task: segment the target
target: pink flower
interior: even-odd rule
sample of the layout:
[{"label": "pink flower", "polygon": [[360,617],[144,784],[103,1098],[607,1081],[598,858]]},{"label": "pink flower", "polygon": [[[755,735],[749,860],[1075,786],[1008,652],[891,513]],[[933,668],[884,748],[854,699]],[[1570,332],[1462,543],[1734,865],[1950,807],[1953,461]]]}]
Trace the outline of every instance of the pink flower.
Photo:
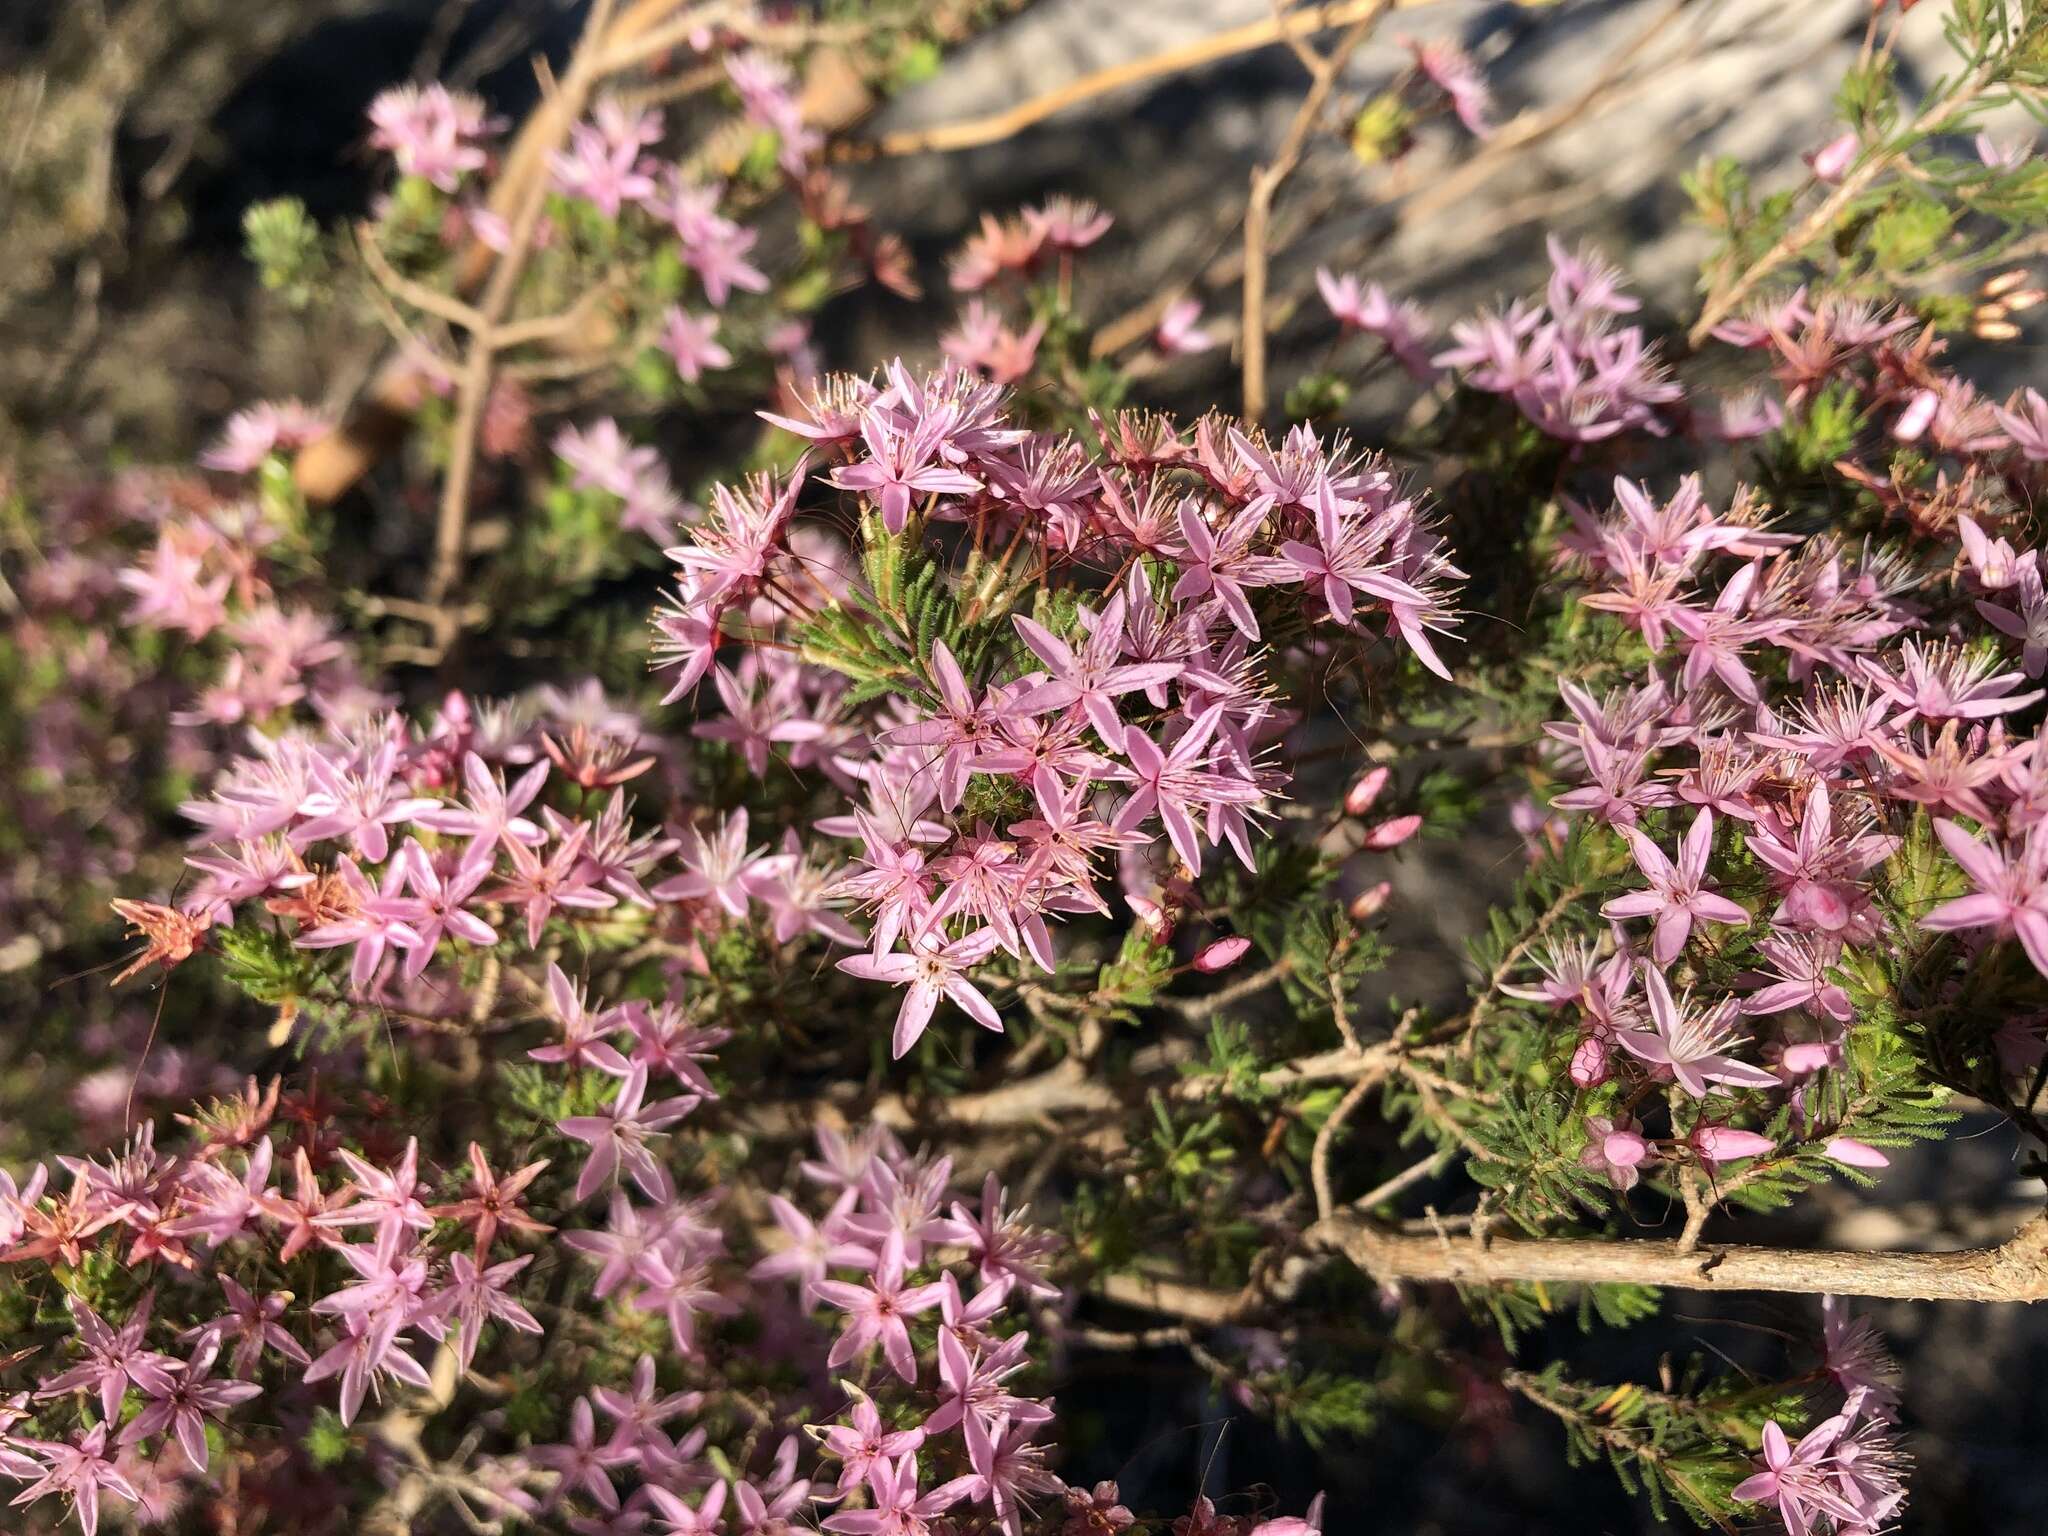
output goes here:
[{"label": "pink flower", "polygon": [[1281,1517],[1261,1522],[1252,1528],[1247,1536],[1315,1536],[1323,1530],[1323,1519],[1326,1495],[1318,1493],[1311,1501],[1304,1517]]},{"label": "pink flower", "polygon": [[906,1382],[916,1383],[918,1372],[915,1352],[908,1332],[907,1319],[938,1305],[945,1288],[936,1282],[908,1288],[904,1284],[906,1266],[904,1241],[894,1230],[884,1240],[869,1285],[829,1280],[819,1281],[812,1287],[821,1300],[849,1315],[827,1361],[834,1368],[842,1366],[878,1343],[893,1370]]},{"label": "pink flower", "polygon": [[1214,771],[1206,766],[1214,757],[1213,738],[1226,706],[1212,705],[1165,750],[1134,725],[1125,731],[1122,746],[1129,766],[1119,771],[1135,788],[1116,816],[1115,826],[1127,831],[1156,811],[1176,852],[1192,872],[1199,874],[1203,859],[1194,816],[1214,805],[1250,805],[1264,798],[1258,784]]},{"label": "pink flower", "polygon": [[679,306],[671,306],[666,314],[660,347],[674,360],[679,376],[687,383],[696,383],[707,369],[722,369],[731,366],[733,359],[729,351],[715,340],[720,323],[718,315],[692,316]]},{"label": "pink flower", "polygon": [[935,460],[945,423],[939,419],[925,419],[906,429],[873,407],[862,416],[861,435],[867,451],[867,459],[833,470],[830,481],[841,488],[868,491],[875,495],[887,532],[898,533],[906,526],[914,495],[970,495],[982,489],[975,477]]},{"label": "pink flower", "polygon": [[1377,800],[1390,775],[1390,769],[1383,765],[1369,770],[1355,782],[1347,792],[1344,802],[1344,811],[1351,816],[1362,817]]},{"label": "pink flower", "polygon": [[1817,1515],[1858,1528],[1863,1525],[1862,1512],[1835,1489],[1830,1453],[1849,1427],[1847,1417],[1838,1416],[1825,1420],[1793,1447],[1776,1421],[1767,1422],[1762,1433],[1763,1469],[1733,1488],[1731,1497],[1740,1502],[1774,1504],[1792,1536],[1807,1536]]},{"label": "pink flower", "polygon": [[1362,845],[1366,849],[1376,851],[1388,850],[1410,840],[1421,828],[1424,818],[1418,814],[1409,814],[1380,822],[1367,829]]},{"label": "pink flower", "polygon": [[37,1393],[38,1398],[60,1397],[75,1390],[90,1388],[97,1390],[102,1412],[110,1419],[117,1417],[121,1400],[131,1385],[142,1387],[162,1382],[175,1363],[171,1358],[141,1347],[153,1309],[154,1292],[145,1292],[132,1314],[118,1330],[109,1326],[90,1308],[73,1298],[69,1303],[79,1343],[87,1353],[86,1361],[47,1379]]},{"label": "pink flower", "polygon": [[1158,351],[1167,356],[1189,355],[1209,350],[1215,345],[1214,337],[1199,328],[1202,306],[1199,300],[1189,297],[1178,299],[1167,306],[1155,331],[1153,341]]},{"label": "pink flower", "polygon": [[1608,900],[1602,907],[1602,915],[1612,918],[1655,917],[1652,956],[1660,967],[1672,964],[1682,952],[1695,921],[1747,925],[1750,914],[1734,901],[1702,889],[1713,833],[1713,815],[1702,808],[1681,842],[1675,864],[1649,839],[1633,828],[1625,828],[1637,866],[1651,881],[1650,889]]},{"label": "pink flower", "polygon": [[338,1374],[342,1380],[338,1412],[344,1425],[351,1424],[379,1375],[389,1375],[421,1390],[431,1390],[432,1382],[424,1367],[401,1346],[401,1322],[394,1314],[376,1323],[359,1313],[348,1319],[346,1335],[308,1367],[303,1378],[309,1385]]},{"label": "pink flower", "polygon": [[1641,1128],[1632,1118],[1624,1117],[1618,1122],[1601,1116],[1588,1116],[1585,1121],[1588,1141],[1579,1158],[1581,1166],[1601,1172],[1618,1191],[1633,1189],[1639,1180],[1639,1170],[1642,1165],[1656,1160],[1649,1143],[1640,1133]]},{"label": "pink flower", "polygon": [[13,1500],[14,1506],[30,1505],[51,1492],[69,1497],[85,1536],[97,1536],[100,1494],[107,1491],[135,1503],[142,1497],[106,1454],[111,1426],[103,1421],[76,1442],[53,1442],[23,1438],[15,1442],[40,1460],[45,1471]]},{"label": "pink flower", "polygon": [[474,97],[452,93],[438,83],[423,87],[407,84],[385,90],[372,103],[368,114],[373,127],[370,144],[391,154],[401,174],[422,177],[445,192],[455,192],[464,174],[484,167],[487,155],[476,141],[497,130],[497,122],[486,117],[482,102]]},{"label": "pink flower", "polygon": [[1988,133],[1981,132],[1976,135],[1973,146],[1982,164],[1991,170],[2005,172],[2015,171],[2032,157],[2033,145],[2022,139],[2010,144],[2001,144]]},{"label": "pink flower", "polygon": [[1451,38],[1442,38],[1423,42],[1406,40],[1422,73],[1447,95],[1459,120],[1468,131],[1481,140],[1490,137],[1494,130],[1490,120],[1491,96],[1483,75],[1468,53]]},{"label": "pink flower", "polygon": [[749,1271],[750,1278],[761,1279],[787,1277],[797,1279],[806,1301],[815,1298],[817,1284],[827,1278],[830,1268],[867,1268],[875,1256],[866,1246],[834,1237],[834,1219],[845,1216],[855,1197],[849,1190],[835,1206],[832,1217],[820,1226],[790,1201],[777,1193],[768,1196],[771,1215],[788,1240],[788,1246],[757,1261]]},{"label": "pink flower", "polygon": [[849,1412],[851,1424],[836,1424],[825,1427],[820,1437],[820,1449],[826,1454],[839,1458],[842,1464],[838,1487],[844,1493],[864,1483],[871,1469],[915,1452],[926,1439],[926,1429],[887,1430],[870,1396],[851,1388],[856,1394]]},{"label": "pink flower", "polygon": [[[589,1397],[578,1397],[570,1413],[570,1438],[564,1443],[535,1447],[526,1454],[534,1463],[555,1471],[559,1477],[550,1502],[557,1502],[570,1491],[585,1493],[606,1510],[617,1510],[621,1504],[608,1470],[637,1459],[637,1452],[614,1439],[602,1445],[597,1441],[593,1409]],[[722,1501],[724,1486],[721,1482],[713,1488]]]},{"label": "pink flower", "polygon": [[911,952],[855,955],[836,962],[838,969],[858,978],[907,987],[892,1033],[892,1055],[899,1058],[906,1054],[926,1029],[941,997],[950,999],[982,1027],[1000,1033],[1003,1022],[984,994],[967,979],[964,971],[988,958],[1000,940],[993,928],[984,928],[949,942],[938,932],[928,931],[913,938]]},{"label": "pink flower", "polygon": [[1044,243],[1060,250],[1076,251],[1094,244],[1111,228],[1114,221],[1111,215],[1086,200],[1059,195],[1048,199],[1042,209],[1024,209],[1023,216],[1026,226]]},{"label": "pink flower", "polygon": [[1978,841],[1954,821],[1936,821],[1936,835],[1977,889],[1973,894],[1943,903],[1920,918],[1920,926],[1938,931],[1989,927],[2001,936],[2016,935],[2036,969],[2048,976],[2048,839],[2037,827],[2030,829],[2017,851]]},{"label": "pink flower", "polygon": [[1121,740],[1124,728],[1113,699],[1131,692],[1151,688],[1180,676],[1184,666],[1176,662],[1123,663],[1121,659],[1125,629],[1126,597],[1120,590],[1098,614],[1084,615],[1083,622],[1090,625],[1088,637],[1078,652],[1037,622],[1022,615],[1013,615],[1013,623],[1027,645],[1052,673],[1049,679],[1027,690],[1015,705],[1020,714],[1039,714],[1079,704],[1104,741],[1113,744]]},{"label": "pink flower", "polygon": [[255,1383],[209,1380],[219,1343],[211,1341],[202,1344],[191,1360],[143,1385],[148,1402],[121,1433],[120,1444],[131,1445],[169,1429],[194,1472],[204,1472],[208,1465],[205,1425],[208,1418],[221,1418],[233,1405],[258,1397],[263,1389]]},{"label": "pink flower", "polygon": [[646,1496],[667,1523],[667,1536],[714,1536],[721,1528],[720,1521],[728,1485],[722,1481],[716,1481],[706,1490],[695,1508],[691,1507],[679,1494],[655,1484],[643,1484]]},{"label": "pink flower", "polygon": [[644,1063],[634,1062],[627,1071],[610,1105],[603,1115],[568,1117],[556,1126],[565,1135],[588,1144],[591,1148],[576,1187],[576,1200],[583,1201],[613,1180],[622,1166],[648,1198],[663,1201],[674,1198],[674,1190],[666,1169],[655,1159],[647,1144],[651,1137],[684,1118],[702,1102],[698,1095],[680,1095],[643,1105],[649,1075]]},{"label": "pink flower", "polygon": [[1716,1087],[1774,1088],[1780,1085],[1773,1074],[1735,1059],[1727,1051],[1740,1037],[1736,1004],[1732,998],[1706,1008],[1695,1007],[1689,991],[1682,1001],[1675,1001],[1659,969],[1645,965],[1639,972],[1651,1012],[1652,1028],[1618,1030],[1616,1040],[1631,1054],[1669,1074],[1693,1098],[1704,1098]]}]

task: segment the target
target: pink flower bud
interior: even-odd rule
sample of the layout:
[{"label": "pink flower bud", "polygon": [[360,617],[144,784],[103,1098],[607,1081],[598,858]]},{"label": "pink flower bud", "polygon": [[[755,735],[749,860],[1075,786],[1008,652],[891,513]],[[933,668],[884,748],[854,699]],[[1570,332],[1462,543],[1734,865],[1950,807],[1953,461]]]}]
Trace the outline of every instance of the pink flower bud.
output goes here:
[{"label": "pink flower bud", "polygon": [[1859,148],[1858,136],[1850,130],[1803,157],[1817,179],[1831,185],[1839,182],[1855,162]]},{"label": "pink flower bud", "polygon": [[1704,1123],[1694,1129],[1689,1139],[1691,1145],[1702,1161],[1710,1165],[1738,1159],[1757,1156],[1772,1151],[1775,1145],[1769,1138],[1753,1132]]},{"label": "pink flower bud", "polygon": [[1577,1086],[1588,1089],[1598,1087],[1609,1080],[1611,1073],[1607,1042],[1595,1035],[1588,1035],[1580,1041],[1572,1056],[1569,1068],[1570,1079]]},{"label": "pink flower bud", "polygon": [[1379,766],[1372,769],[1362,776],[1350,789],[1345,797],[1344,808],[1347,814],[1362,817],[1377,799],[1386,784],[1390,771],[1386,766]]},{"label": "pink flower bud", "polygon": [[1916,441],[1922,436],[1932,422],[1939,403],[1939,396],[1934,390],[1923,389],[1915,393],[1892,427],[1891,432],[1896,440],[1909,443]]},{"label": "pink flower bud", "polygon": [[1204,947],[1193,959],[1192,966],[1195,971],[1206,974],[1223,971],[1238,962],[1251,946],[1251,940],[1240,935],[1217,940]]},{"label": "pink flower bud", "polygon": [[1392,890],[1391,882],[1380,881],[1353,898],[1348,908],[1348,913],[1353,922],[1364,922],[1380,912],[1386,905]]},{"label": "pink flower bud", "polygon": [[1825,1043],[1813,1042],[1790,1045],[1785,1048],[1781,1060],[1785,1072],[1794,1075],[1804,1075],[1825,1069],[1834,1064],[1836,1054],[1835,1048]]},{"label": "pink flower bud", "polygon": [[1823,1155],[1848,1166],[1870,1169],[1889,1167],[1889,1158],[1878,1149],[1856,1139],[1838,1136],[1830,1139],[1823,1147]]},{"label": "pink flower bud", "polygon": [[1634,1167],[1640,1165],[1649,1155],[1649,1145],[1642,1136],[1631,1131],[1615,1130],[1601,1138],[1601,1154],[1608,1163],[1619,1166]]},{"label": "pink flower bud", "polygon": [[1406,841],[1418,831],[1422,824],[1422,816],[1415,814],[1393,818],[1375,825],[1367,831],[1364,842],[1364,848],[1376,850],[1390,849]]}]

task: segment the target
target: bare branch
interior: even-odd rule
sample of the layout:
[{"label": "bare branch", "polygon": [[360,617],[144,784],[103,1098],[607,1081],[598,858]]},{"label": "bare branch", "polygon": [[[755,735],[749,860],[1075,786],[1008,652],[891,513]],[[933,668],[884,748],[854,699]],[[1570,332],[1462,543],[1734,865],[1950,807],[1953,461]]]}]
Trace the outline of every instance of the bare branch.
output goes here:
[{"label": "bare branch", "polygon": [[2027,1302],[2048,1300],[2048,1215],[2037,1215],[2001,1246],[1942,1253],[1890,1253],[1795,1249],[1706,1243],[1689,1250],[1673,1240],[1480,1238],[1392,1233],[1357,1215],[1342,1213],[1313,1225],[1302,1240],[1307,1248],[1339,1253],[1377,1280],[1446,1281],[1463,1284],[1519,1282],[1647,1284],[1682,1290],[1846,1295],[1898,1299]]},{"label": "bare branch", "polygon": [[1331,0],[1222,32],[1151,55],[1088,74],[1005,111],[942,126],[887,135],[872,143],[841,146],[840,158],[861,159],[953,151],[997,143],[1070,108],[1118,90],[1187,71],[1282,42],[1291,43],[1377,15],[1390,7],[1414,8],[1430,0]]},{"label": "bare branch", "polygon": [[1329,55],[1317,55],[1311,85],[1273,161],[1253,170],[1244,225],[1245,264],[1242,331],[1243,414],[1248,425],[1255,426],[1263,420],[1267,403],[1265,359],[1266,330],[1267,238],[1272,206],[1279,189],[1296,168],[1343,68],[1392,1],[1379,0],[1359,7],[1356,18]]}]

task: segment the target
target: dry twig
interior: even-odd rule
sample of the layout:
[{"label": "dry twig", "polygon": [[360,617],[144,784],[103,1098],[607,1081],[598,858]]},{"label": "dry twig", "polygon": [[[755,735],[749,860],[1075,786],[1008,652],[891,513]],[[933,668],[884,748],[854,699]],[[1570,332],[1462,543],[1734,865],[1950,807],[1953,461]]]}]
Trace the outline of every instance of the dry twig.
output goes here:
[{"label": "dry twig", "polygon": [[1262,422],[1267,407],[1265,315],[1268,259],[1267,236],[1273,203],[1281,186],[1297,166],[1345,64],[1369,34],[1392,0],[1377,0],[1359,7],[1357,17],[1326,56],[1302,44],[1304,57],[1311,60],[1312,82],[1273,160],[1252,170],[1244,228],[1245,261],[1241,353],[1243,384],[1243,416],[1250,427]]}]

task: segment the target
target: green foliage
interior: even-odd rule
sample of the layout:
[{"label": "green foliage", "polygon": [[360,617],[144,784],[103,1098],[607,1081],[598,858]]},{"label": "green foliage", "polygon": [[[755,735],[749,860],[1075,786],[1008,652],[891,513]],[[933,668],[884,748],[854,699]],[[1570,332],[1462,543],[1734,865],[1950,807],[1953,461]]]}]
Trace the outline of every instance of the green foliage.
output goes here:
[{"label": "green foliage", "polygon": [[[1585,1134],[1573,1095],[1565,1091],[1527,1091],[1511,1088],[1503,1090],[1486,1115],[1474,1118],[1468,1132],[1487,1154],[1468,1159],[1467,1174],[1493,1195],[1495,1208],[1530,1232],[1540,1233],[1578,1212],[1600,1215],[1609,1208],[1612,1193],[1602,1173],[1579,1164]],[[1434,1132],[1441,1144],[1457,1143],[1425,1117],[1415,1123]]]},{"label": "green foliage", "polygon": [[1606,1463],[1628,1492],[1645,1496],[1658,1520],[1669,1520],[1674,1509],[1699,1528],[1728,1527],[1737,1510],[1731,1490],[1753,1470],[1752,1457],[1765,1421],[1775,1419],[1790,1429],[1803,1421],[1807,1412],[1802,1395],[1783,1386],[1709,1381],[1704,1364],[1695,1357],[1658,1391],[1630,1383],[1614,1387],[1574,1380],[1560,1363],[1536,1373],[1509,1373],[1508,1385],[1564,1425],[1568,1464]]},{"label": "green foliage", "polygon": [[554,1136],[556,1123],[561,1119],[598,1114],[613,1099],[617,1090],[616,1080],[588,1070],[567,1076],[551,1073],[540,1065],[523,1061],[502,1063],[496,1071],[507,1106],[512,1111],[511,1124],[524,1134]]},{"label": "green foliage", "polygon": [[883,527],[878,511],[864,512],[860,532],[863,587],[845,603],[829,603],[803,631],[799,639],[805,660],[836,670],[855,681],[849,702],[861,702],[907,688],[932,691],[930,660],[934,643],[944,640],[966,674],[975,675],[988,665],[999,633],[990,612],[967,616],[940,557],[928,547],[921,521],[913,516],[902,532],[891,536]]},{"label": "green foliage", "polygon": [[1791,416],[1773,439],[1774,449],[1792,471],[1806,476],[1825,470],[1850,451],[1861,433],[1866,419],[1856,391],[1841,381],[1831,381],[1812,395],[1803,410]]},{"label": "green foliage", "polygon": [[277,928],[258,924],[214,930],[208,937],[221,956],[223,974],[227,981],[253,1000],[273,1007],[304,996],[313,990],[318,976],[310,952],[294,947],[289,937]]},{"label": "green foliage", "polygon": [[1143,924],[1133,924],[1124,934],[1117,956],[1102,965],[1096,983],[1096,1000],[1105,1007],[1107,1017],[1134,1024],[1138,1021],[1136,1010],[1150,1006],[1171,979],[1173,955],[1170,946],[1163,943]]},{"label": "green foliage", "polygon": [[1362,1438],[1377,1428],[1379,1392],[1372,1382],[1352,1373],[1318,1370],[1284,1377],[1276,1381],[1256,1380],[1253,1384],[1261,1402],[1270,1410],[1276,1429],[1299,1436],[1311,1449],[1321,1451],[1337,1437]]},{"label": "green foliage", "polygon": [[1239,1020],[1218,1019],[1212,1023],[1204,1043],[1208,1053],[1206,1059],[1183,1063],[1180,1070],[1185,1078],[1203,1081],[1227,1097],[1256,1104],[1268,1102],[1278,1096],[1278,1090],[1267,1085],[1262,1075],[1266,1064],[1254,1044],[1251,1027]]},{"label": "green foliage", "polygon": [[355,1437],[350,1428],[343,1424],[337,1413],[322,1405],[315,1410],[313,1420],[302,1439],[301,1444],[317,1467],[330,1470],[346,1459],[354,1449]]},{"label": "green foliage", "polygon": [[1325,371],[1302,376],[1291,385],[1284,398],[1283,410],[1290,422],[1337,416],[1351,400],[1351,385],[1341,374]]},{"label": "green foliage", "polygon": [[329,282],[330,272],[319,227],[298,198],[280,198],[251,205],[243,214],[242,227],[247,258],[257,269],[263,287],[280,295],[291,309],[306,309]]},{"label": "green foliage", "polygon": [[1885,209],[1872,219],[1864,236],[1871,262],[1884,274],[1908,273],[1934,256],[1954,225],[1954,213],[1936,198],[1914,191],[1902,189]]}]

